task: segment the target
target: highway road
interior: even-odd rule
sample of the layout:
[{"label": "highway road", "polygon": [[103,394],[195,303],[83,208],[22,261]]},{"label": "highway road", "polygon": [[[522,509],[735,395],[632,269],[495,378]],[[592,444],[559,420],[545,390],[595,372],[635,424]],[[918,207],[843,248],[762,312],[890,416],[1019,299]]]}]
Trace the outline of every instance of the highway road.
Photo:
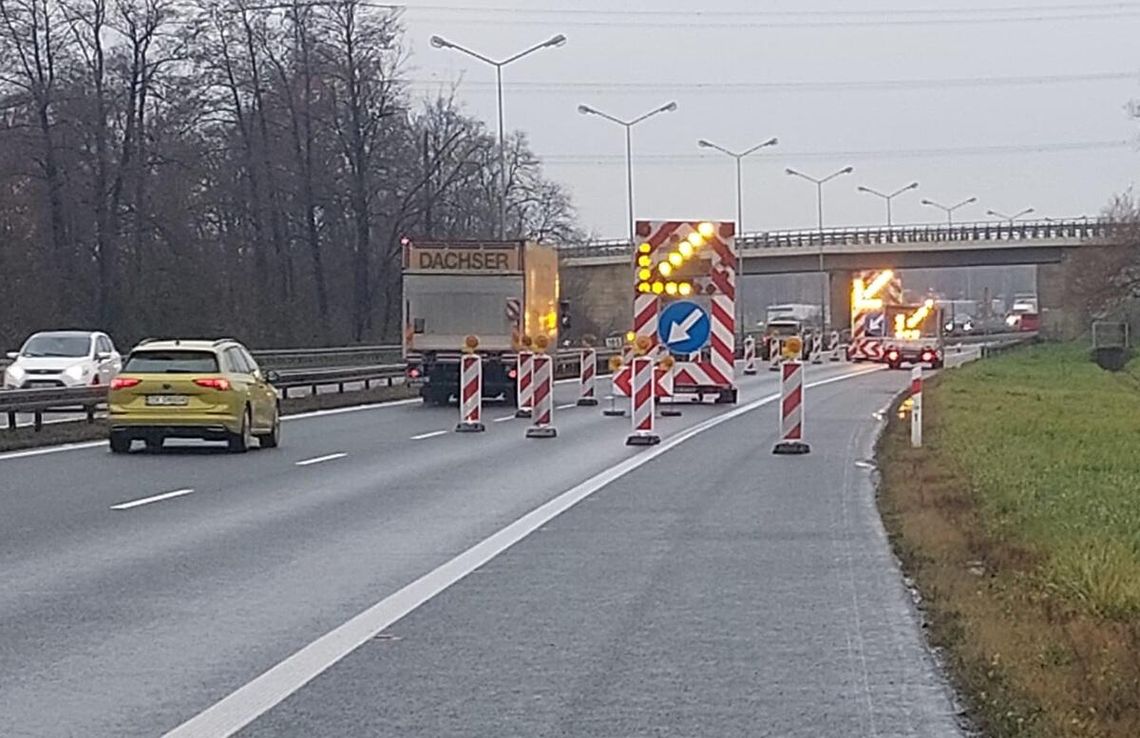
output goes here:
[{"label": "highway road", "polygon": [[923,645],[919,626],[875,510],[869,459],[879,412],[908,381],[905,373],[831,364],[807,370],[809,457],[774,457],[776,374],[765,372],[744,382],[740,407],[685,406],[683,417],[660,420],[664,444],[644,451],[624,446],[629,420],[602,417],[598,409],[572,408],[573,386],[558,387],[557,440],[526,440],[507,408],[488,407],[486,434],[454,434],[455,410],[422,408],[416,401],[298,416],[286,423],[282,449],[233,457],[203,445],[113,458],[102,443],[0,456],[0,735],[68,736],[242,735],[958,736],[955,705]]}]

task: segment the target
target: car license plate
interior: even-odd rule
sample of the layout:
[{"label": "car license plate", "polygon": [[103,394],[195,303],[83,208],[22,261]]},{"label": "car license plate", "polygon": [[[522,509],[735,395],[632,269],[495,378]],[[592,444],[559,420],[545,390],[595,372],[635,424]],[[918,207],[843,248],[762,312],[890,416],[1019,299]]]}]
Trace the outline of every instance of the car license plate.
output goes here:
[{"label": "car license plate", "polygon": [[146,398],[146,404],[149,406],[182,406],[188,404],[188,397],[184,395],[148,395]]}]

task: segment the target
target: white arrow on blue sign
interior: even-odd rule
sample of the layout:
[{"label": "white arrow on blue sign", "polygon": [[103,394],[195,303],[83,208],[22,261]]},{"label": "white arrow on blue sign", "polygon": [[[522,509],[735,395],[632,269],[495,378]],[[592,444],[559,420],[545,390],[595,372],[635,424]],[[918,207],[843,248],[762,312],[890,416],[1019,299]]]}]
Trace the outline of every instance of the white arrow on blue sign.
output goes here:
[{"label": "white arrow on blue sign", "polygon": [[671,304],[660,314],[658,328],[659,338],[672,353],[686,354],[698,351],[708,343],[711,330],[711,324],[708,314],[696,303],[685,301],[679,301]]}]

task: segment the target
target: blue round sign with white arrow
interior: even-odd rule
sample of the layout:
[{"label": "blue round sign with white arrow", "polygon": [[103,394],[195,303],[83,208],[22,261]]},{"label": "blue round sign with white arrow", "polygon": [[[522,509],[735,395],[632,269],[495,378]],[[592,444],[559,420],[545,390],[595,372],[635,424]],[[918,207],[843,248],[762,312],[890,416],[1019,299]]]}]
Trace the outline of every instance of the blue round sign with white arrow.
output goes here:
[{"label": "blue round sign with white arrow", "polygon": [[693,353],[701,349],[708,343],[711,330],[711,322],[708,314],[698,304],[687,301],[678,301],[669,305],[659,316],[658,331],[659,338],[671,352],[679,354]]}]

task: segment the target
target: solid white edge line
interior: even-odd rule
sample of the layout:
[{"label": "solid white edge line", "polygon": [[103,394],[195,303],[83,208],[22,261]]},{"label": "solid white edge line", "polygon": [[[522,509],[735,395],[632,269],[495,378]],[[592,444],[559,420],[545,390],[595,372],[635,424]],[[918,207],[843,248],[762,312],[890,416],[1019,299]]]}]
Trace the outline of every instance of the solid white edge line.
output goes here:
[{"label": "solid white edge line", "polygon": [[410,437],[410,440],[424,440],[449,434],[449,431],[445,430],[438,430]]},{"label": "solid white edge line", "polygon": [[[596,475],[549,501],[317,639],[203,711],[165,734],[166,738],[209,738],[232,735],[284,700],[363,644],[570,508],[613,482],[699,434],[780,399],[777,392],[704,421],[650,449],[639,453]],[[851,379],[881,371],[880,367],[806,384],[806,389]]]},{"label": "solid white edge line", "polygon": [[295,466],[308,466],[344,458],[349,454],[346,453],[335,453],[295,462]]},{"label": "solid white edge line", "polygon": [[110,507],[111,510],[126,510],[149,504],[183,496],[191,494],[195,490],[187,488],[173,491],[149,497],[118,504]]}]

